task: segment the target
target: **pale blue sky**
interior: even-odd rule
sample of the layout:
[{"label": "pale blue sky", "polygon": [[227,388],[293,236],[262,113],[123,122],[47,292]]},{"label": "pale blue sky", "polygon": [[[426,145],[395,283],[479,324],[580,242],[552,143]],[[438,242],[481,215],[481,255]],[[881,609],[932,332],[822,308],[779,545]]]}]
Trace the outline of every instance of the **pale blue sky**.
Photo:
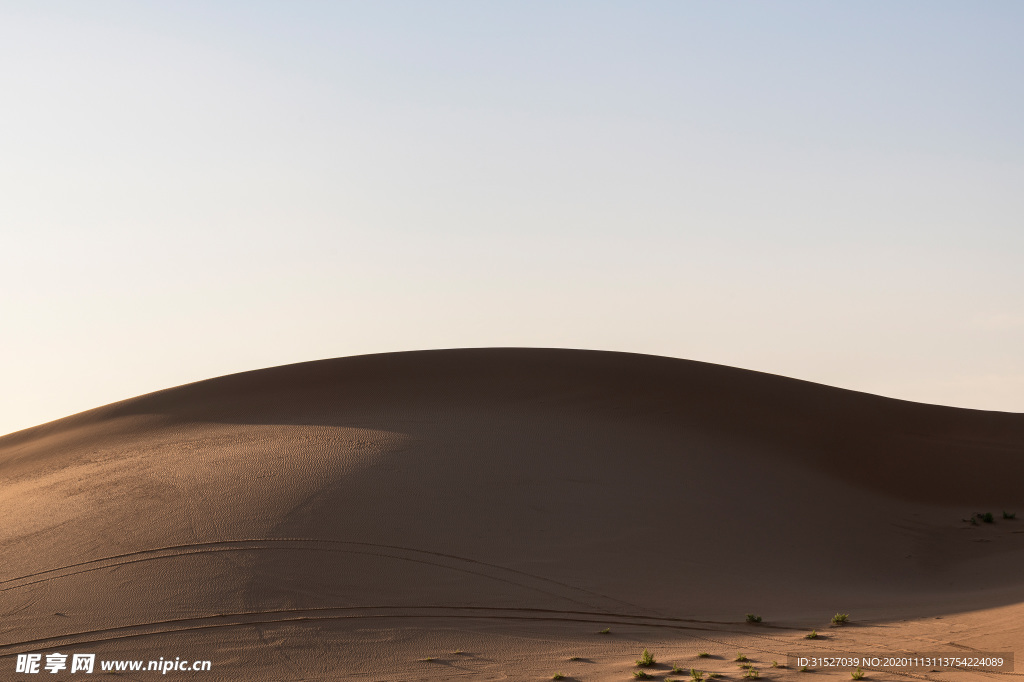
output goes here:
[{"label": "pale blue sky", "polygon": [[327,357],[422,348],[485,346],[555,346],[646,352],[738,366],[907,399],[1024,412],[1024,5],[1019,2],[587,2],[0,2],[0,271],[2,332],[0,434],[141,393],[232,372]]}]

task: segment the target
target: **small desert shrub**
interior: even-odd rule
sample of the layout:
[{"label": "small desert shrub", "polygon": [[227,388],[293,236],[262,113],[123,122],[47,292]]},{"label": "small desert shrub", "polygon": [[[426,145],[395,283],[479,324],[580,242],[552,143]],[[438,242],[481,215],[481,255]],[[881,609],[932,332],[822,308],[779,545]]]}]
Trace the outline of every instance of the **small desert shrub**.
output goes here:
[{"label": "small desert shrub", "polygon": [[708,675],[709,678],[718,678],[722,677],[722,674],[717,672],[709,672]]},{"label": "small desert shrub", "polygon": [[760,676],[758,669],[751,668],[746,670],[743,674],[743,678],[748,679],[758,679]]},{"label": "small desert shrub", "polygon": [[431,662],[435,660],[435,658],[433,657],[427,657],[423,659],[420,659],[425,662]]},{"label": "small desert shrub", "polygon": [[735,661],[740,662],[745,662],[749,660],[747,656],[741,653],[738,653],[736,658]]},{"label": "small desert shrub", "polygon": [[816,630],[812,630],[810,633],[805,636],[805,638],[810,639],[816,639],[820,636],[816,632]]},{"label": "small desert shrub", "polygon": [[670,672],[672,674],[680,674],[684,672],[678,665],[673,665],[673,666]]},{"label": "small desert shrub", "polygon": [[635,662],[638,667],[649,667],[655,664],[656,660],[650,652],[645,648],[641,655],[640,659]]},{"label": "small desert shrub", "polygon": [[711,655],[707,652],[699,652],[696,657],[703,658],[707,658]]},{"label": "small desert shrub", "polygon": [[554,680],[564,680],[565,676],[561,673],[560,672],[556,672],[552,677],[551,679]]},{"label": "small desert shrub", "polygon": [[690,677],[693,682],[701,682],[705,676],[702,672],[692,668],[690,670]]},{"label": "small desert shrub", "polygon": [[1005,510],[1002,513],[1003,519],[1012,520],[1016,518],[1016,512],[1009,512]]},{"label": "small desert shrub", "polygon": [[851,676],[853,680],[860,680],[865,678],[865,674],[859,666],[856,670],[851,672]]},{"label": "small desert shrub", "polygon": [[610,628],[607,628],[607,627],[602,630],[597,633],[605,635],[610,634]]},{"label": "small desert shrub", "polygon": [[775,668],[779,668],[781,666],[780,665],[777,660],[773,660],[771,663],[771,667]]},{"label": "small desert shrub", "polygon": [[746,623],[758,623],[762,622],[762,616],[751,613],[747,613],[746,616]]},{"label": "small desert shrub", "polygon": [[584,659],[581,657],[577,656],[573,656],[568,659],[568,660],[574,662],[581,661]]},{"label": "small desert shrub", "polygon": [[642,670],[638,670],[633,672],[634,679],[638,679],[643,680],[653,679],[653,677],[646,672]]},{"label": "small desert shrub", "polygon": [[805,665],[804,665],[799,668],[799,672],[810,672],[810,669]]},{"label": "small desert shrub", "polygon": [[754,667],[752,663],[740,663],[740,668],[747,670],[751,669]]},{"label": "small desert shrub", "polygon": [[841,625],[845,624],[849,622],[849,614],[837,613],[832,617],[831,622],[835,625]]},{"label": "small desert shrub", "polygon": [[990,524],[994,522],[994,515],[990,512],[986,512],[983,514],[979,514],[979,516],[983,522]]}]

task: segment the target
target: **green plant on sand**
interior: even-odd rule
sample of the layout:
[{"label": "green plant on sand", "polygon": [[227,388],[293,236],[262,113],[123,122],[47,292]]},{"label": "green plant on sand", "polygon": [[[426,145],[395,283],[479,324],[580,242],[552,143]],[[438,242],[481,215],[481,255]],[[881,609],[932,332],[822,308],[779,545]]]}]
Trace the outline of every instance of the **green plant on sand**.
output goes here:
[{"label": "green plant on sand", "polygon": [[640,658],[636,662],[637,667],[648,667],[653,666],[656,662],[656,660],[646,647],[642,653]]}]

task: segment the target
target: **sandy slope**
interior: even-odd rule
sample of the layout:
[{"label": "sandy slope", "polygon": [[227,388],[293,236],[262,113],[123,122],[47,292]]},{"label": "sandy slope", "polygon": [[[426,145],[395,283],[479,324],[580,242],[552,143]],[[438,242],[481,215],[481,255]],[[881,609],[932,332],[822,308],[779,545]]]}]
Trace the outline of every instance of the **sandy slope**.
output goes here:
[{"label": "sandy slope", "polygon": [[[0,680],[13,671],[17,652],[95,652],[112,658],[209,657],[216,668],[205,679],[311,680],[350,676],[368,679],[536,679],[560,670],[579,679],[631,679],[632,662],[643,646],[685,668],[719,669],[736,679],[735,651],[746,648],[768,678],[801,675],[764,667],[790,650],[1019,650],[1024,657],[1024,521],[1002,520],[1002,509],[1024,512],[1024,415],[965,410],[903,402],[744,370],[652,356],[569,350],[483,349],[384,354],[301,364],[228,376],[142,396],[0,438]],[[828,629],[830,615],[849,611],[858,625]],[[972,525],[961,520],[985,510],[995,512],[996,523]],[[810,642],[801,637],[813,626],[831,637]],[[764,616],[761,627],[742,624],[747,611]],[[693,659],[699,649],[720,658]],[[957,680],[956,672],[929,676]]]}]

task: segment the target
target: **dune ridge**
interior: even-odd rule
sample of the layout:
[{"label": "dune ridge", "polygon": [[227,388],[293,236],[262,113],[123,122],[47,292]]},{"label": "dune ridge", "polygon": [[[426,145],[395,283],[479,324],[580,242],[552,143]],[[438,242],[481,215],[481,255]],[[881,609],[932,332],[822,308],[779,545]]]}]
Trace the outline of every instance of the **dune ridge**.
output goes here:
[{"label": "dune ridge", "polygon": [[[518,627],[534,616],[546,623],[622,622],[641,627],[731,622],[746,611],[762,612],[781,627],[801,628],[844,608],[878,621],[1013,608],[1024,601],[1024,527],[1002,517],[1002,510],[1024,510],[1024,415],[919,404],[700,362],[613,352],[507,348],[409,352],[341,358],[234,374],[125,400],[0,438],[3,528],[0,537],[0,659],[43,645],[138,646],[184,640],[231,660],[258,655],[283,680],[288,661],[305,660],[293,679],[332,679],[311,661],[326,656],[365,671],[338,642],[369,617],[383,623],[396,653],[469,618]],[[1021,629],[1009,628],[1000,643],[1024,643]],[[996,516],[992,524],[965,521],[987,510]]]}]

